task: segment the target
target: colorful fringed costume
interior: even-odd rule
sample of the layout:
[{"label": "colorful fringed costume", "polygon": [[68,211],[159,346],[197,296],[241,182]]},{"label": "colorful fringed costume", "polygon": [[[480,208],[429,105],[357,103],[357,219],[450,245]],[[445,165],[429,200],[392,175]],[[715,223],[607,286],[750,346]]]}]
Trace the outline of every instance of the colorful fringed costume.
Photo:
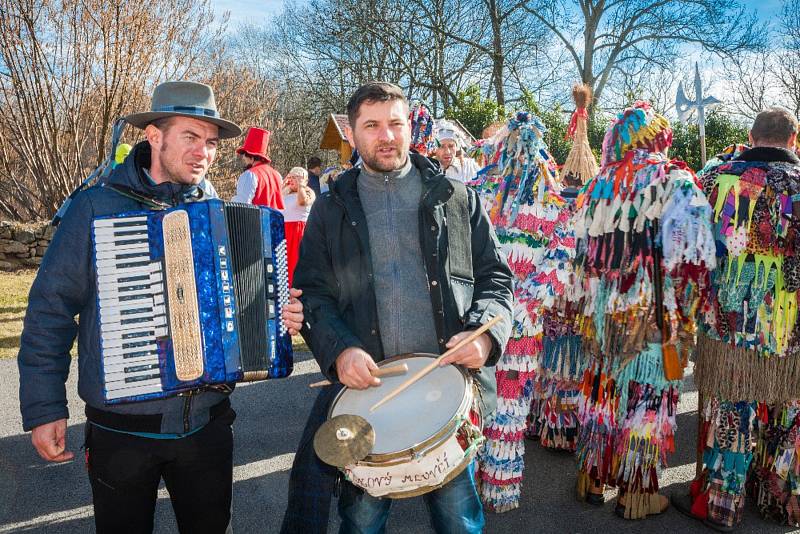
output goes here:
[{"label": "colorful fringed costume", "polygon": [[[543,314],[544,325],[543,348],[539,370],[535,383],[532,404],[526,436],[541,442],[544,447],[575,451],[577,432],[577,407],[583,360],[580,349],[580,336],[574,329],[574,322],[571,317],[565,317],[554,308],[547,308]],[[567,137],[574,142],[560,172],[563,184],[562,197],[571,201],[575,199],[577,189],[597,174],[598,166],[589,144],[587,132],[588,110],[592,93],[591,88],[583,84],[575,84],[572,94],[576,109],[570,120]]]},{"label": "colorful fringed costume", "polygon": [[748,145],[742,144],[732,144],[734,145],[729,145],[724,148],[721,153],[715,155],[713,158],[709,159],[703,169],[697,172],[698,177],[700,177],[714,169],[720,165],[727,162],[738,158],[741,153],[750,148]]},{"label": "colorful fringed costume", "polygon": [[494,151],[490,141],[485,139],[481,139],[474,142],[467,151],[467,155],[475,161],[478,167],[482,169],[488,165],[490,159],[493,155]]},{"label": "colorful fringed costume", "polygon": [[683,163],[670,160],[663,154],[672,142],[668,120],[655,113],[646,102],[638,102],[618,115],[604,138],[601,170],[579,193],[574,221],[577,244],[574,285],[567,293],[564,315],[576,315],[588,364],[582,379],[579,412],[580,429],[577,452],[579,496],[584,497],[590,484],[616,486],[625,500],[624,517],[634,519],[661,512],[662,504],[658,494],[658,474],[674,446],[677,406],[682,374],[681,362],[685,366],[694,330],[694,310],[708,290],[708,270],[715,266],[714,246],[710,225],[711,209],[693,173]]},{"label": "colorful fringed costume", "polygon": [[434,126],[434,119],[428,107],[422,102],[418,100],[412,100],[409,105],[409,120],[411,124],[411,136],[410,149],[426,156],[433,153],[435,149],[435,143],[433,134]]},{"label": "colorful fringed costume", "polygon": [[515,275],[515,305],[512,338],[496,367],[498,396],[497,411],[485,424],[487,442],[480,458],[481,495],[487,508],[500,512],[518,507],[524,459],[524,435],[534,387],[534,381],[543,346],[542,310],[554,304],[556,296],[565,290],[574,242],[569,226],[570,210],[566,201],[559,195],[560,187],[555,163],[542,139],[545,129],[540,120],[522,111],[490,141],[497,151],[490,159],[496,163],[495,173],[474,185],[481,194],[495,228],[503,250]]},{"label": "colorful fringed costume", "polygon": [[578,404],[580,397],[580,384],[583,374],[585,361],[582,355],[580,335],[576,332],[574,322],[569,318],[557,313],[552,308],[542,309],[543,333],[543,347],[539,357],[526,433],[526,437],[540,441],[541,445],[548,448],[574,452],[577,444],[578,426]]},{"label": "colorful fringed costume", "polygon": [[741,522],[746,486],[764,516],[800,527],[800,346],[797,291],[800,287],[800,241],[797,218],[800,213],[800,160],[788,149],[760,147],[742,151],[736,158],[709,169],[701,178],[713,210],[713,227],[718,257],[718,270],[714,272],[710,304],[702,310],[694,380],[706,400],[703,410],[704,472],[692,485],[692,515],[729,527]]},{"label": "colorful fringed costume", "polygon": [[493,137],[476,141],[470,148],[469,156],[474,159],[480,168],[475,178],[464,183],[478,192],[479,198],[485,210],[489,213],[495,201],[496,193],[503,178],[501,171],[498,167],[499,161],[503,153],[503,149],[508,130],[504,127]]}]

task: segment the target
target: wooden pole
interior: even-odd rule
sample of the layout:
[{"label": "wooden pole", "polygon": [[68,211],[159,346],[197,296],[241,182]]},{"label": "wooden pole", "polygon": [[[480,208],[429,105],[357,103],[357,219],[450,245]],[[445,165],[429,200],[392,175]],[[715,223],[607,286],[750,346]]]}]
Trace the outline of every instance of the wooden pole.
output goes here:
[{"label": "wooden pole", "polygon": [[698,122],[700,142],[701,154],[701,168],[706,166],[707,159],[706,144],[705,121],[705,110],[702,101],[697,109],[698,109]]},{"label": "wooden pole", "polygon": [[697,431],[696,456],[696,478],[699,478],[703,470],[704,443],[705,437],[703,434],[703,425],[704,397],[703,393],[698,390],[698,411],[697,409],[698,416]]}]

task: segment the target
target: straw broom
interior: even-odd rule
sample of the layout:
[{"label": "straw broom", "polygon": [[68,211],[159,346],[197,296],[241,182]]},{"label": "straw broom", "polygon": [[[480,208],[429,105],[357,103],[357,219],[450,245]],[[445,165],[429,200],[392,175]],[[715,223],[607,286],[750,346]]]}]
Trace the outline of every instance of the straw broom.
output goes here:
[{"label": "straw broom", "polygon": [[588,117],[587,106],[591,102],[592,94],[591,88],[584,84],[576,84],[573,88],[572,94],[576,105],[576,109],[572,116],[567,136],[573,138],[573,145],[563,166],[561,172],[565,185],[580,187],[598,173],[598,166],[594,155],[591,150],[588,139]]}]

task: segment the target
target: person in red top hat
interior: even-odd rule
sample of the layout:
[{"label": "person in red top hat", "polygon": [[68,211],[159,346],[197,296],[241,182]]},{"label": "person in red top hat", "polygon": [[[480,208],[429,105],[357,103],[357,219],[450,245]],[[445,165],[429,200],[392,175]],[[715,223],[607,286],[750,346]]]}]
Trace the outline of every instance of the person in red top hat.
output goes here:
[{"label": "person in red top hat", "polygon": [[281,190],[282,176],[270,165],[271,161],[267,154],[270,136],[270,132],[259,127],[251,127],[248,131],[244,143],[237,151],[245,164],[245,172],[238,178],[236,193],[231,201],[269,207],[280,210],[284,209],[284,205]]}]

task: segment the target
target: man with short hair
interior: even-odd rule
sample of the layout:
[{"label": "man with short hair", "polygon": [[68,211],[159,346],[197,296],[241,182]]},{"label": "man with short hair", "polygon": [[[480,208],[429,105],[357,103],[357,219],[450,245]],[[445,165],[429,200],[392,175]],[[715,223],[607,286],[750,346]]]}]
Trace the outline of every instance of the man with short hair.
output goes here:
[{"label": "man with short hair", "polygon": [[308,159],[307,167],[308,175],[308,184],[314,192],[317,199],[321,195],[320,184],[320,178],[322,171],[322,163],[319,157],[313,156]]},{"label": "man with short hair", "polygon": [[[302,290],[307,319],[302,332],[325,376],[350,388],[364,389],[381,384],[370,372],[380,360],[404,353],[443,353],[482,324],[499,315],[503,320],[471,343],[446,358],[443,364],[457,364],[470,369],[483,391],[484,415],[492,411],[496,395],[493,366],[502,352],[511,329],[512,274],[500,251],[497,238],[475,192],[444,176],[426,157],[409,153],[411,133],[408,104],[401,90],[391,83],[375,82],[362,85],[348,101],[349,127],[345,133],[362,158],[362,165],[347,171],[313,204],[302,243],[294,284]],[[321,392],[310,415],[291,474],[288,506],[282,532],[321,532],[327,528],[327,516],[331,487],[319,481],[329,474],[314,455],[311,441],[339,388],[333,385]],[[485,523],[471,465],[444,487],[424,495],[436,531],[480,533]],[[391,500],[368,495],[342,479],[339,506],[343,532],[384,532]],[[460,279],[455,272],[459,257],[471,264],[473,280]],[[453,206],[464,199],[463,213]]]},{"label": "man with short hair", "polygon": [[732,531],[742,520],[746,486],[763,515],[794,526],[800,525],[800,459],[795,451],[800,428],[800,326],[797,297],[800,286],[800,160],[792,150],[798,134],[798,122],[786,109],[775,107],[757,114],[749,135],[752,148],[704,173],[701,178],[711,206],[715,206],[714,233],[718,260],[707,305],[701,311],[694,379],[708,403],[700,408],[705,420],[701,440],[705,447],[703,474],[692,483],[690,500],[674,495],[673,501],[678,509],[719,531]]},{"label": "man with short hair", "polygon": [[437,148],[434,155],[441,165],[443,173],[449,178],[455,179],[465,183],[475,179],[479,170],[477,163],[471,158],[464,155],[463,150],[462,142],[453,124],[447,121],[441,121],[435,134],[437,143]]},{"label": "man with short hair", "polygon": [[[92,488],[96,529],[98,533],[151,532],[159,482],[164,478],[181,533],[224,533],[229,526],[232,488],[232,423],[235,417],[228,398],[231,388],[206,388],[169,398],[110,405],[105,405],[97,297],[97,275],[92,252],[92,221],[95,217],[149,209],[163,209],[183,203],[202,201],[215,196],[206,175],[215,158],[219,140],[240,135],[239,126],[218,116],[211,86],[192,82],[165,82],[154,90],[151,111],[126,116],[127,123],[144,130],[146,140],[137,144],[121,164],[112,171],[106,182],[77,193],[56,231],[31,288],[18,359],[20,375],[20,401],[24,430],[32,432],[32,443],[42,458],[55,463],[73,459],[65,441],[68,413],[65,385],[71,363],[70,350],[78,334],[78,393],[86,403],[85,450],[87,469]],[[296,333],[302,322],[302,305],[295,299],[300,293],[292,289],[293,302],[284,308],[283,321],[291,333]]]}]

